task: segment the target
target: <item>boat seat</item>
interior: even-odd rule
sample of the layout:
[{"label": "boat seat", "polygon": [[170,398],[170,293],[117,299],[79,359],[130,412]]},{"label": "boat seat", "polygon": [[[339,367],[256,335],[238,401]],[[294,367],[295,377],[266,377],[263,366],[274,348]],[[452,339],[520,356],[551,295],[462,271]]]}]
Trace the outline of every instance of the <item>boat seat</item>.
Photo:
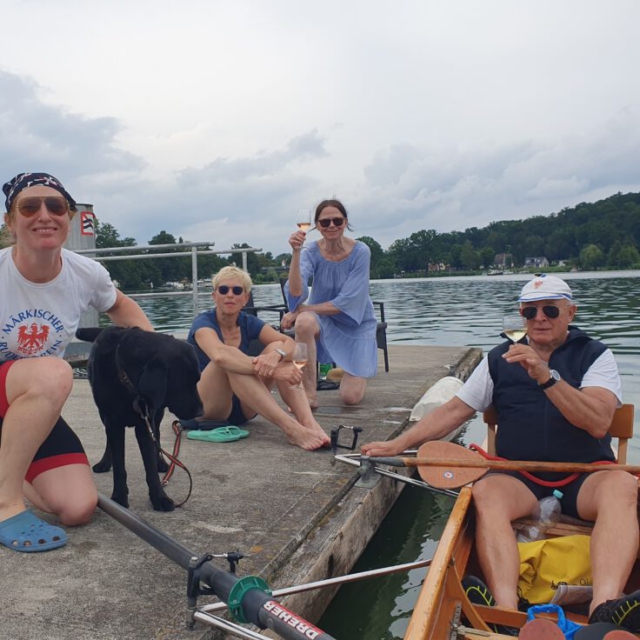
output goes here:
[{"label": "boat seat", "polygon": [[[627,464],[628,440],[633,437],[634,409],[634,404],[624,404],[616,409],[609,431],[610,436],[618,439],[617,448],[617,459],[619,464]],[[483,417],[488,429],[487,442],[487,451],[490,455],[495,456],[495,443],[498,418],[495,408],[491,406],[484,412]]]}]

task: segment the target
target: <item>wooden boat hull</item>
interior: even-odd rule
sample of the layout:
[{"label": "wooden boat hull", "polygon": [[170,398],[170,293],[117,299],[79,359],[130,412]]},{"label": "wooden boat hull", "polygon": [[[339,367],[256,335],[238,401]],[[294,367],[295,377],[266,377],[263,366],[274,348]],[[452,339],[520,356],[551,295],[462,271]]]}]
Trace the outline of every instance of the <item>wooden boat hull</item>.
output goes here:
[{"label": "wooden boat hull", "polygon": [[[414,609],[404,640],[477,640],[481,638],[499,639],[509,637],[492,632],[489,623],[521,628],[526,624],[526,613],[499,608],[474,605],[468,601],[461,584],[462,577],[469,574],[482,577],[474,551],[474,517],[472,503],[471,486],[462,488],[445,527]],[[561,523],[548,532],[553,535],[590,534],[591,527]],[[640,588],[640,569],[637,560],[626,588],[627,593]],[[583,615],[567,612],[567,618],[581,624],[587,624],[587,618]]]}]

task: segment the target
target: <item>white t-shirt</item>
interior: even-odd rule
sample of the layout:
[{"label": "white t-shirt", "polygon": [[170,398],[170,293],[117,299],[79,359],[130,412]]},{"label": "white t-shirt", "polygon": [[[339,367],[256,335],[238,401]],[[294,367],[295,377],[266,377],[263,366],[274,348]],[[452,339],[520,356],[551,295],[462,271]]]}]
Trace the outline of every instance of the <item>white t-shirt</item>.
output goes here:
[{"label": "white t-shirt", "polygon": [[46,283],[34,283],[24,278],[16,267],[11,254],[12,248],[0,249],[0,362],[28,357],[51,356],[62,357],[79,324],[81,314],[91,306],[102,312],[109,310],[115,304],[117,292],[106,269],[95,261],[67,250],[62,249],[62,269],[55,279]]},{"label": "white t-shirt", "polygon": [[[487,355],[481,361],[464,385],[456,395],[464,402],[476,411],[483,412],[491,405],[494,387],[493,381],[490,375]],[[586,372],[579,388],[592,387],[601,387],[609,390],[618,398],[619,406],[622,401],[621,383],[616,362],[610,349],[606,349],[591,365]]]}]

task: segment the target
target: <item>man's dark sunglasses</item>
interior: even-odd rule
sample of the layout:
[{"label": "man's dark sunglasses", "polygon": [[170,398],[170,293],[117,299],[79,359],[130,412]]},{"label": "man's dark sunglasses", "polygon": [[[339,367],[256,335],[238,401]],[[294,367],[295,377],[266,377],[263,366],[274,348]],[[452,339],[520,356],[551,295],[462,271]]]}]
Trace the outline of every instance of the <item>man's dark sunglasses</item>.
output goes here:
[{"label": "man's dark sunglasses", "polygon": [[[555,319],[559,316],[560,312],[559,307],[552,305],[546,305],[541,308],[543,312],[546,317],[551,319]],[[522,316],[527,320],[532,320],[536,317],[539,307],[532,306],[528,306],[521,309]]]},{"label": "man's dark sunglasses", "polygon": [[332,221],[335,227],[341,227],[345,221],[345,217],[335,217],[333,218],[328,218],[317,220],[317,224],[324,228],[328,228]]},{"label": "man's dark sunglasses", "polygon": [[244,293],[244,288],[240,286],[236,286],[230,287],[226,285],[221,285],[217,287],[217,291],[222,295],[227,295],[230,289],[234,295],[238,296]]}]

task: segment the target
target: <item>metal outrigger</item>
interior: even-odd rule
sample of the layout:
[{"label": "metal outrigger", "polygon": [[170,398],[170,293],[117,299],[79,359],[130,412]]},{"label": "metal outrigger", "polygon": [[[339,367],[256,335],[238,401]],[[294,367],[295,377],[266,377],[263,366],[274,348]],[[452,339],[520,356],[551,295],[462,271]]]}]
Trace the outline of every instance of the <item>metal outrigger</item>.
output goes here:
[{"label": "metal outrigger", "polygon": [[240,554],[224,554],[230,564],[230,571],[224,571],[215,567],[211,562],[214,556],[210,554],[198,556],[178,542],[125,508],[99,493],[98,505],[103,511],[187,571],[187,626],[192,629],[197,620],[223,630],[237,637],[252,640],[270,640],[267,637],[237,624],[210,614],[196,604],[199,595],[214,595],[225,602],[236,620],[242,623],[251,623],[261,629],[269,628],[285,640],[335,640],[334,638],[289,610],[273,598],[267,584],[260,578],[254,576],[238,577],[234,572]]},{"label": "metal outrigger", "polygon": [[[458,496],[458,491],[436,488],[421,480],[403,475],[391,470],[381,467],[368,457],[358,453],[350,454],[338,454],[334,456],[337,461],[359,468],[360,479],[356,483],[356,485],[364,488],[372,488],[380,480],[380,476],[387,477],[414,486],[429,490],[431,492],[455,498]],[[414,454],[418,453],[414,450],[407,450],[401,454],[403,456]]]},{"label": "metal outrigger", "polygon": [[[429,559],[365,571],[294,586],[272,591],[273,595],[278,597],[292,595],[320,588],[338,586],[366,579],[384,576],[420,568],[425,568],[430,566],[432,560]],[[223,611],[228,606],[223,602],[201,606],[201,611],[206,613]]]}]

